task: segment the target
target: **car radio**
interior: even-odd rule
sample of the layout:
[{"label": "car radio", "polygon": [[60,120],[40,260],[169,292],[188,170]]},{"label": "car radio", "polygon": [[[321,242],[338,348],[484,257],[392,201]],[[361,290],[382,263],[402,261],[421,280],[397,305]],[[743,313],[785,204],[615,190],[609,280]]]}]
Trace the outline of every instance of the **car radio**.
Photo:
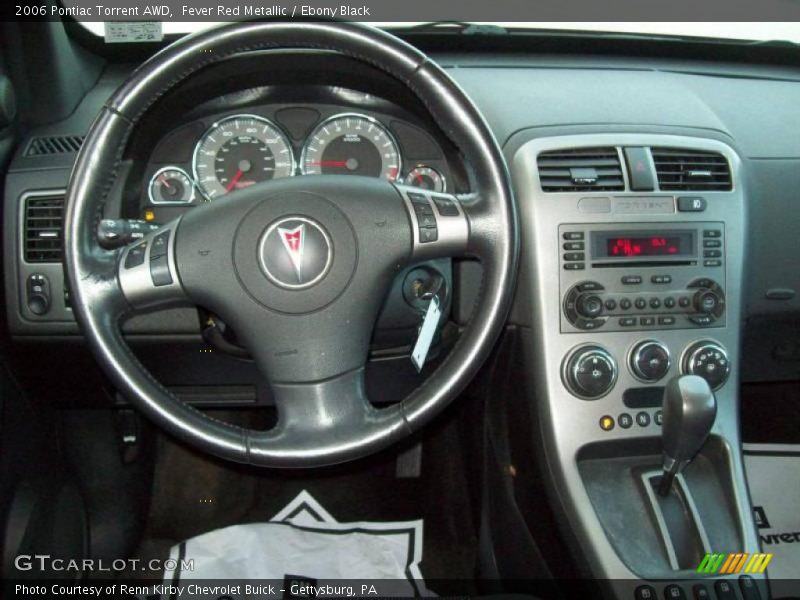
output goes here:
[{"label": "car radio", "polygon": [[562,299],[561,332],[578,332],[592,330],[614,331],[718,327],[725,326],[725,224],[717,222],[685,223],[568,224],[559,226],[560,293]]}]

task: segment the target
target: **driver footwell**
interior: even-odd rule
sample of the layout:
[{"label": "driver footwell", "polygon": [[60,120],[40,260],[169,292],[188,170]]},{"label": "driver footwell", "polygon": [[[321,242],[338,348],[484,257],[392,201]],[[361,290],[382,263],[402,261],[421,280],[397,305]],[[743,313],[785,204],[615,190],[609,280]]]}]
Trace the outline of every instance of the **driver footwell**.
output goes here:
[{"label": "driver footwell", "polygon": [[[433,428],[424,436],[370,458],[341,466],[309,470],[255,469],[223,462],[200,454],[165,437],[158,437],[149,511],[145,530],[135,556],[142,559],[167,558],[170,548],[184,540],[233,525],[267,523],[302,493],[310,495],[339,523],[360,522],[389,522],[423,520],[423,534],[421,571],[426,580],[472,581],[477,549],[474,503],[471,499],[468,459],[464,454],[458,422],[448,421]],[[419,477],[398,477],[397,457],[417,443],[422,443]],[[162,577],[163,573],[142,572],[129,574],[136,577]]]}]

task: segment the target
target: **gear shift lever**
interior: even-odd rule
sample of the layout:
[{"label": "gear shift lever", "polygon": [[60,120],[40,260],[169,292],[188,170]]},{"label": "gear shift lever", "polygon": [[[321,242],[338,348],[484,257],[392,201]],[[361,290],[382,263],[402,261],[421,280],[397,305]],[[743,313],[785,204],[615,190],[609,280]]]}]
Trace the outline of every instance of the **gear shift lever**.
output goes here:
[{"label": "gear shift lever", "polygon": [[714,423],[717,410],[716,398],[705,379],[695,375],[676,376],[669,380],[665,388],[663,399],[662,445],[663,449],[663,474],[657,492],[662,496],[668,496],[674,477],[688,465],[703,445]]}]

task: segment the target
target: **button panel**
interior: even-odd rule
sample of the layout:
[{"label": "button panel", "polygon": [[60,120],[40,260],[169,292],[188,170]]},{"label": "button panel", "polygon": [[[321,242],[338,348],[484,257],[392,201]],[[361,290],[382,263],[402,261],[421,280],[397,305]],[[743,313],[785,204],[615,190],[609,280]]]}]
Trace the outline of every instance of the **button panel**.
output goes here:
[{"label": "button panel", "polygon": [[[593,330],[602,327],[606,330],[614,330],[635,328],[644,329],[692,328],[714,326],[725,314],[725,297],[721,286],[712,279],[701,277],[689,282],[685,290],[660,292],[651,291],[644,293],[623,291],[612,293],[597,281],[581,281],[569,290],[564,300],[563,309],[565,317],[572,326],[580,330]],[[623,278],[622,285],[636,285],[626,283]],[[641,277],[633,281],[641,281]]]},{"label": "button panel", "polygon": [[[724,327],[726,323],[725,298],[725,232],[723,223],[699,223],[585,224],[559,226],[558,255],[561,268],[560,286],[562,301],[561,332],[576,333],[583,331],[654,331],[668,329],[690,329]],[[610,263],[604,258],[596,264],[592,260],[593,253],[603,251],[604,236],[595,236],[595,232],[622,231],[634,238],[639,230],[644,235],[657,235],[661,229],[666,237],[671,233],[690,232],[694,252],[681,261],[665,256],[634,257],[633,262],[616,260]],[[598,297],[587,301],[585,297],[591,290]],[[589,282],[594,286],[593,290],[583,289]]]}]

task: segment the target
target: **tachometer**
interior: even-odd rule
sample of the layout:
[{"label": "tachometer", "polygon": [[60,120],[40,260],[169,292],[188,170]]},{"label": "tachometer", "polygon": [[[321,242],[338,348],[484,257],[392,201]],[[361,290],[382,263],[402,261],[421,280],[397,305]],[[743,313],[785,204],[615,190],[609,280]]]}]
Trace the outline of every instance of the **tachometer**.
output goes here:
[{"label": "tachometer", "polygon": [[405,184],[411,186],[440,193],[446,191],[446,181],[444,177],[440,172],[433,168],[425,165],[419,165],[407,173],[405,180]]},{"label": "tachometer", "polygon": [[151,203],[156,204],[188,204],[192,202],[195,195],[194,188],[194,184],[191,179],[185,171],[177,167],[168,166],[160,169],[153,174],[149,183],[148,192]]},{"label": "tachometer", "polygon": [[260,182],[294,175],[295,163],[292,148],[287,138],[277,126],[268,119],[254,115],[234,115],[226,118],[214,124],[204,135],[195,148],[193,165],[196,183],[209,200]]},{"label": "tachometer", "polygon": [[393,182],[397,179],[401,168],[401,161],[399,148],[391,133],[384,126],[374,119],[365,115],[345,113],[333,116],[326,120],[316,127],[307,140],[301,157],[301,169],[304,174],[342,174],[381,177]]}]

